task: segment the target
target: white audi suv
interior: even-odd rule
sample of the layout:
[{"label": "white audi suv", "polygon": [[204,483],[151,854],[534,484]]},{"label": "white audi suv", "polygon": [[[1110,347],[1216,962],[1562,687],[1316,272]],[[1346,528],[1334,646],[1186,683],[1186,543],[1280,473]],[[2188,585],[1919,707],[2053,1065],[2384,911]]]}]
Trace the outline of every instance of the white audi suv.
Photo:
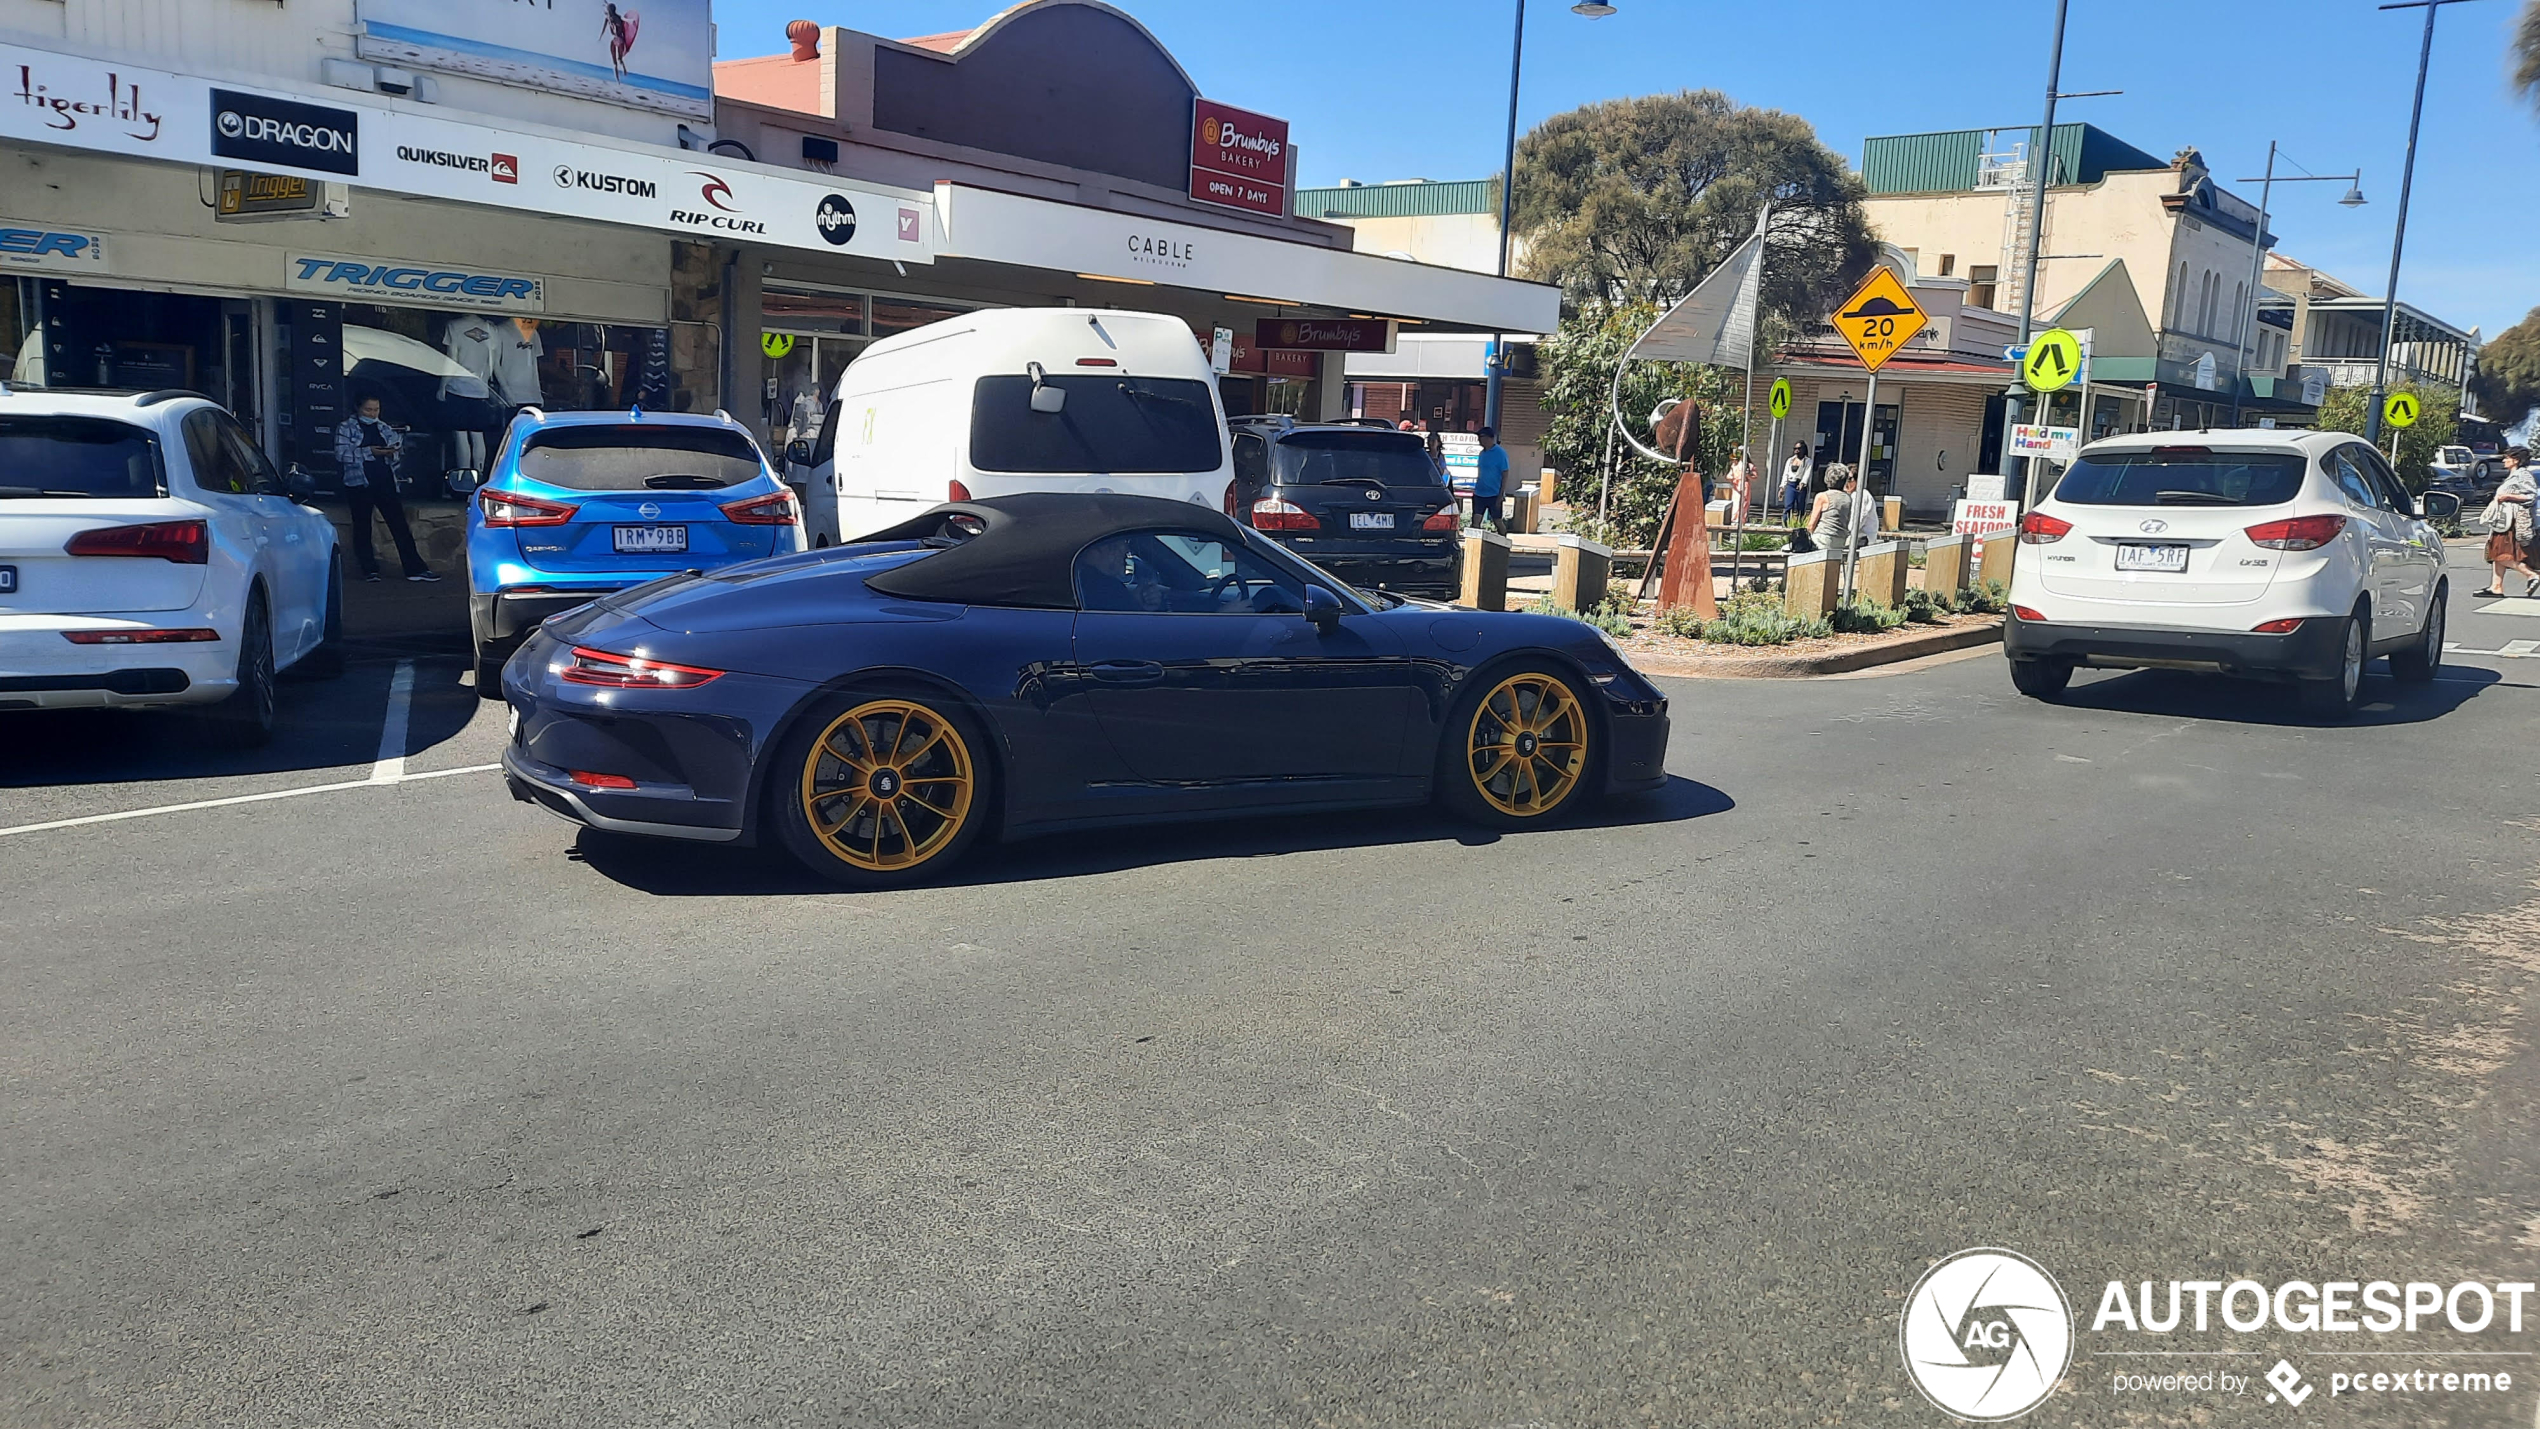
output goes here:
[{"label": "white audi suv", "polygon": [[2443,653],[2445,588],[2442,538],[2381,456],[2358,437],[2334,432],[2231,430],[2151,433],[2102,440],[2088,446],[2020,526],[2004,640],[2013,682],[2022,693],[2047,700],[2063,693],[2076,666],[2181,668],[2295,683],[2309,712],[2332,719],[2352,712],[2367,661],[2386,654],[2397,679],[2431,680]]}]

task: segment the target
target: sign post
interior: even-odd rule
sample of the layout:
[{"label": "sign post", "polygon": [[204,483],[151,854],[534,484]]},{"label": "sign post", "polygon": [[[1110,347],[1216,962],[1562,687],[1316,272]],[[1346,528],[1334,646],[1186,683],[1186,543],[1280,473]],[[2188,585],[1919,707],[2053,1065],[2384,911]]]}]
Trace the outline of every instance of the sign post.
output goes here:
[{"label": "sign post", "polygon": [[[2040,396],[2040,417],[2045,417],[2045,397],[2082,379],[2086,363],[2080,338],[2069,330],[2056,327],[2034,337],[2021,361],[2022,382]],[[2022,509],[2033,509],[2038,499],[2039,471],[2036,459],[2026,462]],[[2014,430],[2014,453],[2035,456],[2047,454],[2022,444],[2022,432],[2065,431],[2042,423]],[[2087,387],[2085,378],[2083,390],[2086,407]],[[2032,442],[2043,443],[2043,438],[2031,438]],[[2068,463],[2072,458],[2068,454],[2061,459]]]},{"label": "sign post", "polygon": [[[1784,420],[1790,411],[1792,396],[1787,378],[1776,378],[1768,392],[1768,409],[1772,422],[1766,451],[1768,461],[1775,464],[1763,472],[1766,481],[1773,483],[1766,490],[1763,505],[1766,524],[1771,522],[1772,502],[1780,483],[1777,475]],[[1785,518],[1791,513],[1784,511]]]},{"label": "sign post", "polygon": [[1869,373],[1859,460],[1855,468],[1859,484],[1854,497],[1850,535],[1842,564],[1842,599],[1852,598],[1863,513],[1880,509],[1871,490],[1867,468],[1875,438],[1878,372],[1888,360],[1930,322],[1891,270],[1884,265],[1873,266],[1871,272],[1837,310],[1830,321],[1846,339]]}]

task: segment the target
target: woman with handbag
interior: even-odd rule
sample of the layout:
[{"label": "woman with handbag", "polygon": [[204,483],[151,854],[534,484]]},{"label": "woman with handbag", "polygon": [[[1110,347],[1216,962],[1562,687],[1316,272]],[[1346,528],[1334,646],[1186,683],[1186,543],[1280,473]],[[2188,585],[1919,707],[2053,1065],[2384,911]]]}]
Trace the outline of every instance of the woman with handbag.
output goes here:
[{"label": "woman with handbag", "polygon": [[2493,569],[2491,585],[2476,594],[2489,599],[2504,596],[2508,572],[2518,573],[2526,579],[2524,596],[2540,592],[2540,573],[2528,564],[2535,536],[2535,503],[2540,503],[2540,484],[2529,470],[2529,452],[2519,446],[2504,453],[2508,473],[2480,518],[2489,531],[2485,554]]}]

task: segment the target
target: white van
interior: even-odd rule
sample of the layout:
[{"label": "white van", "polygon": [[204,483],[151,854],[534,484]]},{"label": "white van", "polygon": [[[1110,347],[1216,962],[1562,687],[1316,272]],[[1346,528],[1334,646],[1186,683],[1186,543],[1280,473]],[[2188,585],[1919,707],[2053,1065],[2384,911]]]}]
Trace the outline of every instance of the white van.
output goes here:
[{"label": "white van", "polygon": [[939,321],[875,343],[845,369],[816,442],[795,442],[786,454],[792,464],[810,469],[804,492],[809,535],[816,546],[845,541],[888,527],[943,501],[1048,491],[1123,492],[1186,500],[1223,510],[1234,484],[1225,421],[1209,360],[1186,322],[1167,316],[1116,309],[986,309]]}]

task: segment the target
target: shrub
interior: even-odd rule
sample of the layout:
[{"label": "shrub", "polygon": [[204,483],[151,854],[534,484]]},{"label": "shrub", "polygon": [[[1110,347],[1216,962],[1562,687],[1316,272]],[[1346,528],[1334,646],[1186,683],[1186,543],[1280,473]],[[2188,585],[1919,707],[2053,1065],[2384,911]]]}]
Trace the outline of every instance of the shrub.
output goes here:
[{"label": "shrub", "polygon": [[1826,620],[1801,617],[1789,613],[1778,598],[1758,591],[1734,595],[1722,608],[1720,618],[1707,622],[1693,622],[1687,612],[1668,612],[1686,617],[1681,624],[1693,627],[1701,640],[1746,646],[1780,645],[1801,638],[1820,638],[1832,632]]},{"label": "shrub", "polygon": [[1587,624],[1615,638],[1624,638],[1633,634],[1630,618],[1634,603],[1628,594],[1610,589],[1605,598],[1591,610],[1583,612],[1556,604],[1550,594],[1540,596],[1524,609],[1524,613],[1559,616]]},{"label": "shrub", "polygon": [[2004,611],[2008,604],[2006,584],[1999,580],[1983,580],[1959,596],[1958,606],[1963,613],[1978,614],[1998,614]]},{"label": "shrub", "polygon": [[1946,594],[1917,588],[1908,590],[1900,608],[1907,620],[1917,623],[1937,623],[1945,616],[1954,612],[1954,601]]},{"label": "shrub", "polygon": [[1893,630],[1905,623],[1907,616],[1903,610],[1889,607],[1872,600],[1857,597],[1837,607],[1830,622],[1836,633],[1857,634],[1878,634]]},{"label": "shrub", "polygon": [[1653,628],[1657,633],[1674,638],[1692,640],[1702,638],[1703,623],[1689,606],[1677,606],[1661,610],[1653,620]]}]

